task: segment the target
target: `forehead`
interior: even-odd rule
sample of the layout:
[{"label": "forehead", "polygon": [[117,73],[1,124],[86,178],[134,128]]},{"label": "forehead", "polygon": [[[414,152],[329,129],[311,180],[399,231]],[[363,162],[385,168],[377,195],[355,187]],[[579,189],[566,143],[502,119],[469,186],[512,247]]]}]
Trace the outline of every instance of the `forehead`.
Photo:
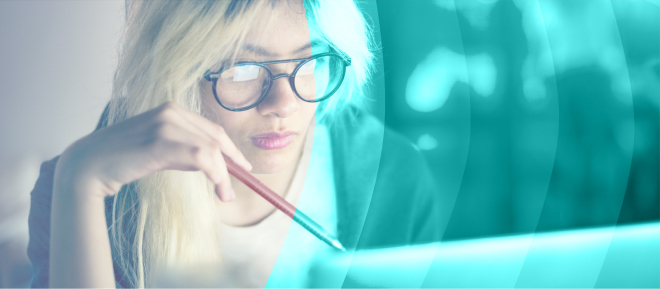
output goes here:
[{"label": "forehead", "polygon": [[268,54],[275,57],[288,55],[298,50],[311,42],[308,25],[304,8],[301,2],[293,1],[283,1],[267,8],[259,16],[246,35],[244,42],[244,50],[252,50],[252,48],[258,47]]}]

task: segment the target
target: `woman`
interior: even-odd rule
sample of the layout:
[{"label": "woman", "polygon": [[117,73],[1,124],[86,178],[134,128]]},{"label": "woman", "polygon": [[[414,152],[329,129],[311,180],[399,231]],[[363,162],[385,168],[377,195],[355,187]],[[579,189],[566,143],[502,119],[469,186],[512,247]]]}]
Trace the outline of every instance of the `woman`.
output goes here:
[{"label": "woman", "polygon": [[[160,1],[136,2],[130,5],[120,61],[114,80],[113,96],[100,129],[72,144],[57,158],[43,164],[39,180],[32,194],[29,255],[34,266],[33,286],[76,287],[142,287],[158,285],[158,269],[174,265],[221,263],[243,273],[233,276],[247,286],[264,286],[276,262],[281,262],[283,247],[291,222],[243,184],[228,175],[223,156],[227,156],[304,211],[333,228],[346,248],[363,248],[437,240],[436,198],[421,158],[414,149],[361,110],[362,88],[369,76],[372,60],[369,30],[353,1],[233,1]],[[308,234],[292,237],[305,257],[320,247]],[[311,212],[304,204],[317,204]],[[302,195],[310,199],[302,204]]]}]

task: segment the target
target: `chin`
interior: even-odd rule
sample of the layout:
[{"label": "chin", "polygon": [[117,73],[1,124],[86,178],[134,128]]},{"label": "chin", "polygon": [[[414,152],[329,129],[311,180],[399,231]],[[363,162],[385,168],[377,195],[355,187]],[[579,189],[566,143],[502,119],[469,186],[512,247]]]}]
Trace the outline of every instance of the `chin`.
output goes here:
[{"label": "chin", "polygon": [[278,173],[293,165],[297,164],[299,154],[296,154],[294,149],[284,148],[285,149],[267,150],[256,149],[259,150],[253,157],[248,159],[253,167],[251,174],[273,174]]}]

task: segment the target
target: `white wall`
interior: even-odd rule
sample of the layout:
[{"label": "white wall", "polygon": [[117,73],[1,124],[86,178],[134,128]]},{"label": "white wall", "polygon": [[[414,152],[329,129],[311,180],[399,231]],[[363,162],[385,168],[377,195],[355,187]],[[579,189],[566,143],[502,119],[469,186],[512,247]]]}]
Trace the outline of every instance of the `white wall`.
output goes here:
[{"label": "white wall", "polygon": [[[29,207],[29,193],[36,180],[40,163],[59,154],[71,143],[92,131],[110,95],[113,71],[116,64],[117,47],[124,17],[124,1],[0,1],[0,263],[8,261],[3,256],[3,245],[10,241],[24,244],[27,240],[27,214]],[[7,285],[7,280],[0,271],[0,285]],[[18,267],[20,260],[14,260]]]}]

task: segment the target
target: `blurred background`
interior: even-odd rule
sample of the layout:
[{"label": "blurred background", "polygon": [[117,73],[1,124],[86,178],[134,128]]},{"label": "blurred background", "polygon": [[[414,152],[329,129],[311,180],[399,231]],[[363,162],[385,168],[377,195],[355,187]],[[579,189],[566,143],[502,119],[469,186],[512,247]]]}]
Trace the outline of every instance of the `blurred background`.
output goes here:
[{"label": "blurred background", "polygon": [[[370,89],[374,113],[390,127],[407,137],[425,156],[451,212],[444,239],[451,240],[660,220],[659,178],[660,68],[660,0],[610,1],[464,0],[430,0],[420,1],[385,0],[359,2],[380,40],[380,70]],[[124,1],[0,1],[0,147],[0,287],[28,287],[30,267],[26,254],[29,194],[38,175],[40,163],[61,153],[70,143],[92,131],[109,97],[117,46],[124,14]]]},{"label": "blurred background", "polygon": [[452,212],[443,239],[450,240],[650,221],[660,219],[658,137],[660,89],[660,0],[617,1],[454,0],[410,1],[383,0],[362,2],[366,10],[371,12],[371,20],[380,24],[383,79],[374,84],[383,86],[385,99],[373,106],[387,125],[408,137],[425,156],[446,199],[455,201],[446,208]]},{"label": "blurred background", "polygon": [[113,71],[116,63],[117,45],[124,19],[124,1],[0,1],[0,237],[0,287],[28,287],[31,269],[26,253],[28,238],[27,220],[30,202],[30,193],[38,177],[40,163],[60,154],[69,144],[93,131],[101,113],[110,96]]}]

